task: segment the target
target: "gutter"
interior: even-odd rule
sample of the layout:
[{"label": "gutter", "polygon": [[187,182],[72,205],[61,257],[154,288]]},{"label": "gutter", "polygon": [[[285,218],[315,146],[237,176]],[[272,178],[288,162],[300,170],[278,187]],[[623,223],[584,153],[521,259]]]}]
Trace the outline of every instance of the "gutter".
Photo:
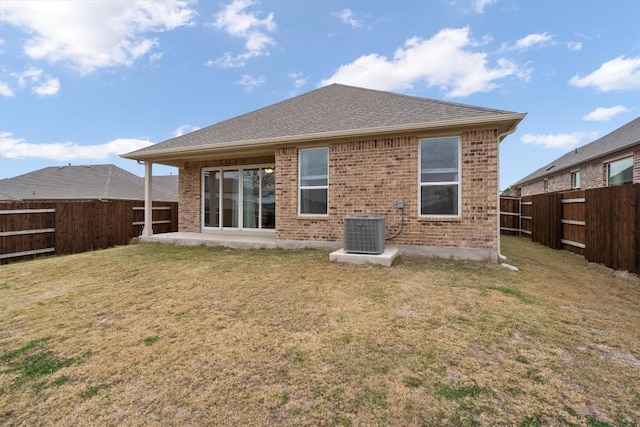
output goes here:
[{"label": "gutter", "polygon": [[453,127],[472,126],[476,124],[487,124],[512,121],[520,122],[527,114],[519,113],[510,113],[497,116],[486,116],[454,120],[396,126],[390,126],[323,132],[301,135],[283,136],[272,138],[262,138],[239,141],[222,142],[191,147],[179,147],[154,150],[147,153],[143,152],[134,152],[120,155],[124,158],[136,160],[152,160],[174,154],[195,155],[212,150],[243,148],[252,148],[277,144],[314,141],[356,136],[363,137],[388,133],[406,132]]}]

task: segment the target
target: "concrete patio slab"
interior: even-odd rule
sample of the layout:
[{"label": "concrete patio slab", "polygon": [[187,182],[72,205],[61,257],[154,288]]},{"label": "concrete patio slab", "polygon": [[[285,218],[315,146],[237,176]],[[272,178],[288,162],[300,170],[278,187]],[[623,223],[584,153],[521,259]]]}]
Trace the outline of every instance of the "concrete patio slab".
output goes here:
[{"label": "concrete patio slab", "polygon": [[400,252],[399,248],[392,247],[388,247],[380,254],[368,254],[350,253],[346,252],[342,249],[332,252],[329,256],[330,261],[357,264],[374,264],[386,266],[391,266],[399,254]]},{"label": "concrete patio slab", "polygon": [[217,231],[209,233],[197,233],[179,232],[158,234],[150,236],[140,236],[140,241],[144,242],[170,244],[181,246],[197,246],[201,245],[210,246],[219,246],[237,249],[273,249],[277,247],[274,233],[262,232],[240,231]]}]

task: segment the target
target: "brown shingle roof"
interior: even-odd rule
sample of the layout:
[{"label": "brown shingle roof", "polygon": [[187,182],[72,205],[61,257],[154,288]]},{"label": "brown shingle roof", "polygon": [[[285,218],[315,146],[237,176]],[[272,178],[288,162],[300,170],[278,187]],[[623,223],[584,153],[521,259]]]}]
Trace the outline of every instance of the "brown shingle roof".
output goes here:
[{"label": "brown shingle roof", "polygon": [[186,151],[199,148],[215,148],[216,144],[239,144],[249,141],[281,141],[285,137],[288,141],[303,140],[310,136],[318,137],[338,133],[355,135],[386,128],[416,127],[430,124],[465,121],[485,118],[494,120],[498,117],[515,115],[516,124],[524,115],[506,111],[447,102],[337,84],[327,86],[240,116],[201,129],[125,155],[126,158],[143,159],[148,155]]},{"label": "brown shingle roof", "polygon": [[[109,199],[144,200],[144,179],[114,165],[103,165],[48,167],[12,178],[0,179],[0,200],[36,200]],[[153,199],[164,201],[177,201],[177,175],[166,177],[154,177],[153,186]]]}]

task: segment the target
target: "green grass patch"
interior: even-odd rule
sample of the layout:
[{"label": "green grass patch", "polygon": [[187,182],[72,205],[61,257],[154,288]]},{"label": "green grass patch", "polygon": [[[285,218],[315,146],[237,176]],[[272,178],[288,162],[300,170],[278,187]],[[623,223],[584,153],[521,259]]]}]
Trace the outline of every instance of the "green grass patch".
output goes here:
[{"label": "green grass patch", "polygon": [[469,386],[455,387],[450,386],[446,385],[439,386],[436,390],[436,394],[437,396],[445,399],[454,401],[463,399],[468,397],[475,398],[486,392],[483,388],[479,387],[475,384]]},{"label": "green grass patch", "polygon": [[67,375],[62,375],[52,382],[51,385],[55,387],[58,387],[69,382],[69,377],[65,376]]},{"label": "green grass patch", "polygon": [[414,377],[405,377],[403,381],[405,385],[406,386],[410,388],[417,388],[423,385],[423,381],[421,379]]},{"label": "green grass patch", "polygon": [[[27,383],[32,383],[44,376],[53,374],[62,368],[70,366],[74,363],[74,359],[66,359],[58,358],[53,352],[41,347],[48,339],[31,340],[21,348],[7,352],[0,356],[0,360],[6,367],[1,373],[17,373],[18,375],[12,384],[12,388],[18,388]],[[35,390],[39,391],[46,386],[46,382],[39,381],[32,384]]]},{"label": "green grass patch", "polygon": [[347,333],[348,334],[344,334],[339,338],[339,342],[345,344],[349,344],[353,341],[353,337],[351,334]]},{"label": "green grass patch", "polygon": [[565,412],[566,412],[570,415],[577,418],[578,414],[573,408],[566,406],[564,408]]},{"label": "green grass patch", "polygon": [[290,402],[290,394],[287,392],[285,392],[280,395],[280,405],[283,406]]},{"label": "green grass patch", "polygon": [[538,384],[543,384],[546,382],[544,378],[540,375],[540,370],[536,368],[532,368],[527,371],[526,377],[534,382]]},{"label": "green grass patch", "polygon": [[296,363],[300,364],[305,362],[306,361],[306,357],[305,356],[302,352],[296,351],[292,359],[294,363]]},{"label": "green grass patch", "polygon": [[100,385],[98,386],[87,386],[85,390],[84,390],[80,393],[80,397],[84,399],[89,399],[97,395],[104,386],[105,385]]},{"label": "green grass patch", "polygon": [[380,408],[385,409],[388,407],[387,397],[385,392],[366,386],[363,391],[357,396],[356,401],[357,406],[364,406],[366,403],[366,406],[372,405]]},{"label": "green grass patch", "polygon": [[535,301],[531,298],[520,291],[520,290],[509,287],[503,286],[493,286],[488,288],[494,290],[495,290],[505,295],[512,296],[516,298],[522,302],[526,304],[533,304]]},{"label": "green grass patch", "polygon": [[160,338],[159,336],[151,336],[143,339],[142,341],[146,346],[150,346],[156,343]]},{"label": "green grass patch", "polygon": [[35,340],[30,341],[22,347],[18,349],[7,352],[0,356],[0,360],[4,363],[10,364],[14,359],[20,356],[37,348],[43,342],[47,341],[47,339],[41,339]]},{"label": "green grass patch", "polygon": [[604,421],[602,421],[596,418],[591,416],[587,416],[586,420],[587,422],[587,426],[592,427],[613,427],[612,425]]},{"label": "green grass patch", "polygon": [[534,416],[532,417],[528,417],[521,421],[518,425],[518,427],[540,427],[542,426],[542,422],[539,416]]}]

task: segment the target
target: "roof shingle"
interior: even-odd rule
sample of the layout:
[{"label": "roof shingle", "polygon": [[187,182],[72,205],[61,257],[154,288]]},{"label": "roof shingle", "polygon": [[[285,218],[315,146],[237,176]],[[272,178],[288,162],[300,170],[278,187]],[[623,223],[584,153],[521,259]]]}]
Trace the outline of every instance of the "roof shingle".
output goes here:
[{"label": "roof shingle", "polygon": [[137,158],[145,155],[169,150],[177,151],[223,143],[276,139],[287,137],[301,137],[333,132],[351,132],[355,133],[372,129],[444,122],[516,114],[512,112],[429,99],[337,84],[333,84],[275,104],[151,146],[125,155],[128,158]]},{"label": "roof shingle", "polygon": [[[48,167],[12,178],[0,179],[0,200],[30,200],[37,199],[41,200],[104,199],[144,200],[144,179],[113,165],[103,165]],[[153,188],[153,200],[177,201],[177,176],[155,177]]]}]

